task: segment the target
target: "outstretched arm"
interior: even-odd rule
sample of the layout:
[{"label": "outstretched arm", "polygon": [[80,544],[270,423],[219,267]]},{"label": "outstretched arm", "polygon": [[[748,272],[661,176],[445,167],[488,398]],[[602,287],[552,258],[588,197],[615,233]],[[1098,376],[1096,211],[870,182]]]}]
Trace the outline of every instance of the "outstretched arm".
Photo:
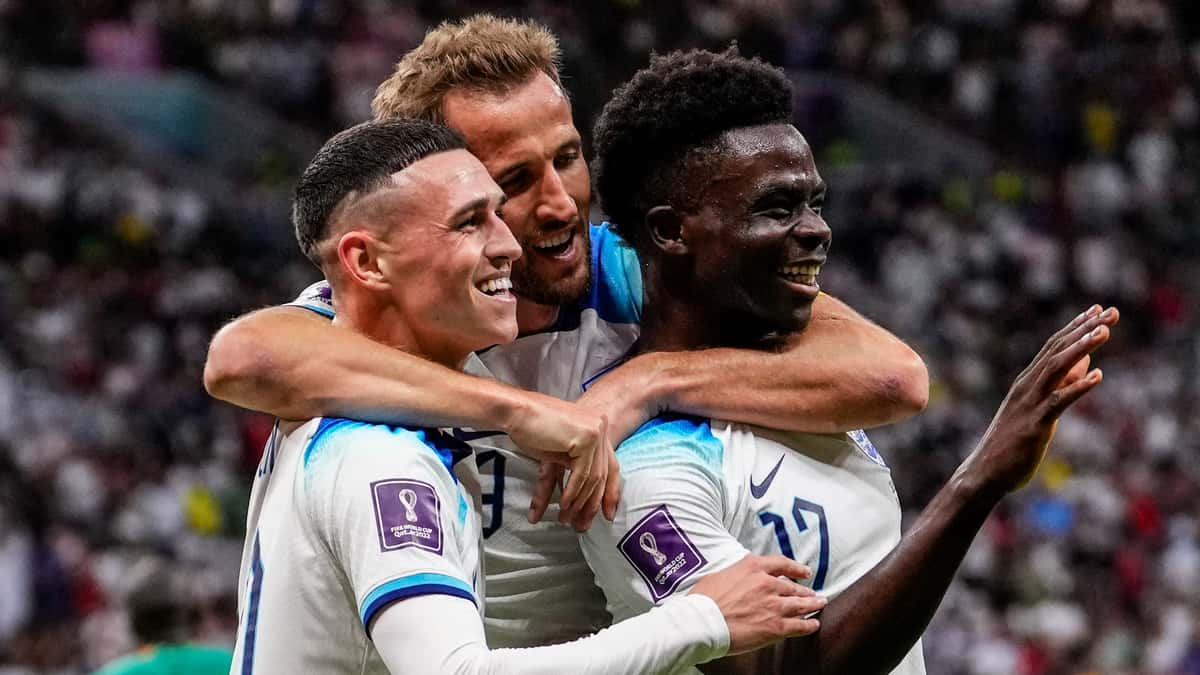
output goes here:
[{"label": "outstretched arm", "polygon": [[1090,353],[1108,341],[1110,327],[1119,320],[1115,309],[1101,315],[1097,306],[1052,336],[1030,366],[1018,377],[981,442],[922,513],[898,546],[868,573],[835,598],[820,612],[821,628],[811,636],[789,640],[779,651],[769,649],[704,668],[706,673],[802,672],[807,673],[886,673],[895,667],[925,630],[977,532],[1001,498],[1030,481],[1045,454],[1060,414],[1102,380],[1099,370],[1087,371]]},{"label": "outstretched arm", "polygon": [[608,473],[614,462],[603,417],[573,404],[454,370],[373,341],[351,330],[335,327],[327,319],[300,307],[281,306],[260,310],[239,318],[222,328],[211,342],[203,383],[214,398],[290,420],[329,415],[392,424],[498,429],[510,435],[517,445],[535,457],[571,467],[571,477],[561,497],[563,518],[588,524],[602,502],[606,513],[612,514],[619,491],[618,475]]},{"label": "outstretched arm", "polygon": [[902,341],[831,296],[822,293],[814,302],[812,320],[804,331],[792,337],[781,352],[720,348],[686,352],[656,352],[639,355],[595,383],[580,401],[608,415],[612,436],[619,441],[651,417],[668,410],[759,425],[789,431],[832,433],[883,425],[911,417],[923,409],[928,397],[928,373],[920,357]]}]

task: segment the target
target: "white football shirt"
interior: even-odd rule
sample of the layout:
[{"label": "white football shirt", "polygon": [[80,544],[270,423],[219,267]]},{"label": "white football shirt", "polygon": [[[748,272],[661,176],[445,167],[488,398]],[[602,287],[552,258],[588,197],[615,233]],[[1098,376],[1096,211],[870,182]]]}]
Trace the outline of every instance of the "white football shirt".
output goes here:
[{"label": "white football shirt", "polygon": [[[599,519],[581,537],[584,553],[608,599],[608,606],[617,622],[646,611],[664,599],[687,590],[706,574],[724,569],[749,554],[783,554],[808,565],[814,574],[806,583],[831,599],[866,573],[894,548],[901,538],[901,510],[888,467],[863,431],[831,435],[788,433],[706,419],[672,415],[654,419],[618,447],[624,490],[615,522]],[[925,673],[919,641],[893,672],[904,675]]]},{"label": "white football shirt", "polygon": [[[488,644],[493,648],[534,646],[566,642],[595,632],[611,623],[604,600],[580,549],[574,528],[559,524],[556,498],[539,524],[529,524],[526,517],[539,464],[519,453],[508,437],[494,430],[464,430],[455,434],[475,445],[482,493],[482,518],[487,595],[485,622]],[[592,288],[579,304],[561,309],[557,323],[548,329],[481,352],[467,362],[466,372],[567,400],[577,400],[589,384],[621,360],[637,337],[642,298],[641,274],[635,252],[605,225],[590,225]],[[306,289],[292,304],[331,318],[335,314],[329,285],[320,282]]]},{"label": "white football shirt", "polygon": [[454,472],[474,473],[468,445],[439,431],[386,426],[333,418],[317,418],[285,432],[276,426],[259,466],[252,490],[239,585],[239,626],[232,670],[233,674],[276,673],[388,673],[368,634],[375,615],[396,600],[427,594],[454,596],[481,605],[483,594],[479,557],[479,522],[471,497]]}]

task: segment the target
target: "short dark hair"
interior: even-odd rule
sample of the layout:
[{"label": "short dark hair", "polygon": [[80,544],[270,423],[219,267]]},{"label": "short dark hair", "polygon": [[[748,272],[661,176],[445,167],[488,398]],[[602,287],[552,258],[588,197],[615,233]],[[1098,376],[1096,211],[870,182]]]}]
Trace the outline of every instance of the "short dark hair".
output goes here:
[{"label": "short dark hair", "polygon": [[790,123],[792,114],[792,86],[783,71],[756,58],[742,57],[734,45],[719,53],[701,50],[680,51],[651,56],[650,63],[616,91],[599,116],[593,134],[595,156],[593,170],[601,207],[619,233],[638,249],[644,213],[654,206],[669,201],[677,204],[686,203],[688,195],[684,193],[688,173],[723,132],[731,129],[773,123]]},{"label": "short dark hair", "polygon": [[332,137],[319,151],[300,177],[294,192],[292,219],[300,249],[317,267],[322,267],[317,245],[328,235],[329,220],[343,200],[354,193],[363,194],[376,190],[388,182],[391,175],[428,156],[449,150],[466,148],[465,142],[457,133],[441,124],[408,118],[391,118],[365,122],[345,130]]}]

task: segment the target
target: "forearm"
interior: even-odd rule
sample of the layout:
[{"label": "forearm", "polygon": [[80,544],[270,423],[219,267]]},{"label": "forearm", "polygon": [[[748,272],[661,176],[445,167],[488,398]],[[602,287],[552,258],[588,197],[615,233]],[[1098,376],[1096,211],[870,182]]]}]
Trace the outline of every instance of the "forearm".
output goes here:
[{"label": "forearm", "polygon": [[[588,637],[568,643],[536,648],[487,650],[477,613],[470,604],[432,595],[401,601],[381,614],[372,631],[372,638],[392,673],[454,673],[458,675],[558,674],[567,672],[600,675],[672,673],[724,654],[728,647],[728,633],[720,611],[711,599],[701,596],[674,599],[653,610]],[[452,625],[452,630],[436,629]]]},{"label": "forearm", "polygon": [[639,356],[648,372],[653,374],[648,387],[661,408],[791,431],[832,433],[893,423],[914,415],[924,407],[928,394],[928,374],[919,356],[902,341],[829,296],[820,295],[813,308],[813,318],[806,330],[790,338],[783,350],[773,352],[736,349],[710,349],[692,352],[664,352]]},{"label": "forearm", "polygon": [[430,426],[467,426],[498,428],[522,406],[522,392],[499,383],[473,377],[376,342],[299,308],[276,307],[249,314],[224,327],[212,340],[205,370],[205,385],[212,396],[236,405],[272,414],[285,419],[305,419],[318,416],[340,416],[376,422]]},{"label": "forearm", "polygon": [[784,645],[783,672],[886,674],[901,660],[921,636],[939,605],[972,541],[998,500],[999,495],[986,492],[960,472],[937,494],[896,548],[868,573],[831,601],[820,614],[821,628],[811,636],[790,640]]}]

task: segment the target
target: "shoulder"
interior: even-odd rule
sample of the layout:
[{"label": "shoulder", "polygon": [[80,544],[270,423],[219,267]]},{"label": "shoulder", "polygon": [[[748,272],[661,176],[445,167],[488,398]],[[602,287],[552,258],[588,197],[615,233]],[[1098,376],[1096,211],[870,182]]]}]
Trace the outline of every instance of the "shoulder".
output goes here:
[{"label": "shoulder", "polygon": [[97,670],[94,675],[148,675],[152,672],[153,658],[152,653],[143,653],[139,652],[116,659]]},{"label": "shoulder", "polygon": [[725,448],[724,443],[713,435],[709,419],[673,414],[665,414],[648,421],[618,447],[616,452],[623,472],[631,472],[650,467],[683,466],[701,469],[716,475],[721,474]]},{"label": "shoulder", "polygon": [[323,474],[322,468],[331,465],[347,465],[390,469],[400,467],[441,473],[439,468],[444,467],[448,476],[452,477],[453,465],[471,453],[470,446],[436,429],[417,427],[413,428],[328,417],[320,420],[305,446],[302,461],[305,473]]}]

